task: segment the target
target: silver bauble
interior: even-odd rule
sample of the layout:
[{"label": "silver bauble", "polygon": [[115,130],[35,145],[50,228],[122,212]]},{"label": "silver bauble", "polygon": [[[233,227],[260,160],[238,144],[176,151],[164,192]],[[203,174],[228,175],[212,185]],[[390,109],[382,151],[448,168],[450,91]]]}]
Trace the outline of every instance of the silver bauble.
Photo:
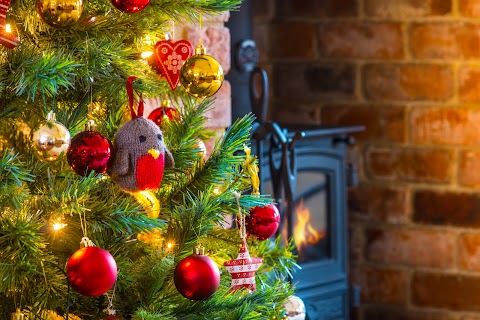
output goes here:
[{"label": "silver bauble", "polygon": [[62,124],[56,121],[55,120],[55,114],[51,111],[47,116],[47,120],[41,121],[37,127],[33,130],[32,137],[32,141],[33,147],[41,160],[49,162],[55,161],[62,153],[66,153],[70,144],[70,134],[67,128]]}]

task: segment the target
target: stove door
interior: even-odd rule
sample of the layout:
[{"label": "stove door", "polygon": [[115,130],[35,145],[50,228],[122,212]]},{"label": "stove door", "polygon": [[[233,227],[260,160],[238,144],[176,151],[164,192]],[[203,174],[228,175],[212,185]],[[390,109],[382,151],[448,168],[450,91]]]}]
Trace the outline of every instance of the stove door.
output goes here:
[{"label": "stove door", "polygon": [[[346,198],[345,149],[343,145],[332,145],[330,138],[323,141],[298,143],[295,149],[297,167],[293,212],[288,213],[288,204],[285,200],[283,191],[278,205],[284,219],[281,233],[284,237],[293,238],[297,248],[298,261],[302,269],[296,272],[292,280],[296,285],[296,293],[306,304],[308,319],[348,319],[347,241],[346,208]],[[261,162],[261,178],[263,182],[263,193],[273,195],[273,186],[268,162],[263,158]],[[276,164],[282,158],[279,151],[274,157]],[[288,228],[288,224],[292,224],[293,228]]]}]

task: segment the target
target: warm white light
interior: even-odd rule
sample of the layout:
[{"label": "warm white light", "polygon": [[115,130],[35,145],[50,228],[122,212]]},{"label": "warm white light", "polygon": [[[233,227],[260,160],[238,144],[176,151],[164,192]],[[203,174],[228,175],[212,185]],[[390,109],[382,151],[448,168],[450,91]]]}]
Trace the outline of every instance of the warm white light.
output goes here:
[{"label": "warm white light", "polygon": [[170,242],[168,242],[166,248],[168,250],[172,249],[174,245],[174,243]]},{"label": "warm white light", "polygon": [[214,193],[212,194],[219,195],[221,192],[220,188],[216,187],[217,188],[214,188],[212,192]]},{"label": "warm white light", "polygon": [[59,223],[54,223],[53,226],[53,230],[57,231],[65,227],[66,225],[67,227],[67,224]]},{"label": "warm white light", "polygon": [[141,54],[141,58],[144,59],[146,59],[153,55],[153,52],[142,52]]},{"label": "warm white light", "polygon": [[6,24],[5,26],[5,30],[7,33],[11,33],[12,32],[11,25],[10,24]]}]

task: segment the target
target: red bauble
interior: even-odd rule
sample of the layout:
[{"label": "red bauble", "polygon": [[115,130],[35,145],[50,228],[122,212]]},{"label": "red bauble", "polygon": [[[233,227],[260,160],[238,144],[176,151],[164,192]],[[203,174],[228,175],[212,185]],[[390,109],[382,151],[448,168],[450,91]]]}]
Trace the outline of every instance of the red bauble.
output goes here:
[{"label": "red bauble", "polygon": [[199,254],[193,254],[180,261],[175,270],[174,275],[174,282],[177,289],[183,296],[191,300],[202,300],[211,296],[218,288],[220,281],[220,273],[216,264],[207,256]]},{"label": "red bauble", "polygon": [[111,3],[119,10],[123,12],[129,13],[133,13],[138,12],[142,10],[149,4],[150,0],[111,0]]},{"label": "red bauble", "polygon": [[105,317],[104,316],[103,320],[121,320],[121,318],[120,318],[115,315],[109,315]]},{"label": "red bauble", "polygon": [[168,105],[163,105],[160,107],[155,109],[149,114],[148,119],[149,119],[156,123],[160,128],[164,122],[167,121],[174,121],[181,122],[181,116],[177,109]]},{"label": "red bauble", "polygon": [[98,173],[105,173],[113,161],[113,147],[111,142],[99,132],[87,130],[79,133],[72,138],[70,146],[67,152],[67,159],[69,164],[76,173],[83,176],[89,174],[92,170]]},{"label": "red bauble", "polygon": [[117,266],[115,260],[109,252],[103,249],[96,247],[85,247],[76,251],[70,258],[67,264],[67,274],[68,280],[74,290],[84,295],[96,297],[103,294],[113,287],[117,276]]},{"label": "red bauble", "polygon": [[254,235],[260,240],[264,240],[271,237],[275,234],[278,229],[280,222],[280,216],[279,212],[277,208],[274,204],[270,204],[263,207],[255,207],[250,209],[250,215],[245,217],[246,230],[249,235]]}]

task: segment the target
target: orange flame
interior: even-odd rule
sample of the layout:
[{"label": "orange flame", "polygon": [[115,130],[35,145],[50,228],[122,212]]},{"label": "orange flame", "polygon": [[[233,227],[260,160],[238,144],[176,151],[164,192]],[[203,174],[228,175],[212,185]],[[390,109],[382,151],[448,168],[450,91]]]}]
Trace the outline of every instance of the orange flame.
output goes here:
[{"label": "orange flame", "polygon": [[303,203],[303,199],[301,199],[299,204],[295,208],[296,219],[296,223],[294,227],[294,233],[293,237],[298,250],[301,252],[303,247],[307,245],[315,244],[319,241],[325,236],[325,232],[322,232],[315,229],[310,222],[310,212],[309,208],[304,208]]}]

